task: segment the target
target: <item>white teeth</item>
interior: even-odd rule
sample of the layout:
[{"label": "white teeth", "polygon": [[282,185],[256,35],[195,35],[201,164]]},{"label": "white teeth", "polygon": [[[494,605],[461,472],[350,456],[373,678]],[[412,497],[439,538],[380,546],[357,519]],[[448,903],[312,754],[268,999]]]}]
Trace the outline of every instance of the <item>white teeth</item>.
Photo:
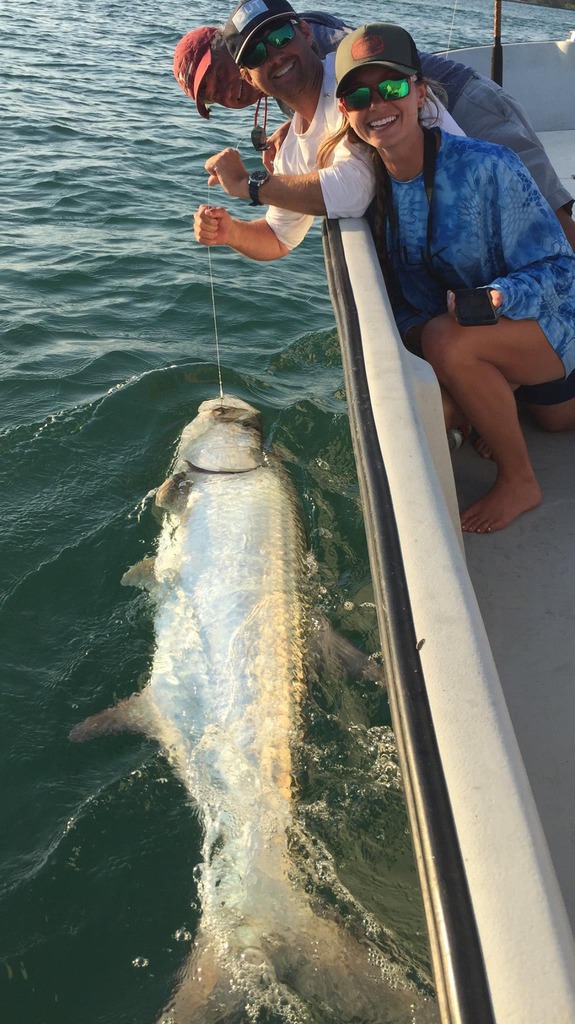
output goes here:
[{"label": "white teeth", "polygon": [[396,120],[397,116],[385,118],[370,122],[370,128],[377,128],[383,126],[392,122]]},{"label": "white teeth", "polygon": [[286,66],[279,71],[274,77],[277,79],[282,77],[295,66],[295,62],[292,62],[292,64]]}]

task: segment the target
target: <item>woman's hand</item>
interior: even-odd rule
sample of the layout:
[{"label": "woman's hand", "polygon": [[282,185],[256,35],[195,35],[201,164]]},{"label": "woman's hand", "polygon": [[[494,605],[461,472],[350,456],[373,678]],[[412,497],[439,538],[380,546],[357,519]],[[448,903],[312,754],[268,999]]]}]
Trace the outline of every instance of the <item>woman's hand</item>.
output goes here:
[{"label": "woman's hand", "polygon": [[233,222],[229,214],[224,208],[201,205],[194,216],[194,236],[199,243],[208,247],[216,245],[230,244]]}]

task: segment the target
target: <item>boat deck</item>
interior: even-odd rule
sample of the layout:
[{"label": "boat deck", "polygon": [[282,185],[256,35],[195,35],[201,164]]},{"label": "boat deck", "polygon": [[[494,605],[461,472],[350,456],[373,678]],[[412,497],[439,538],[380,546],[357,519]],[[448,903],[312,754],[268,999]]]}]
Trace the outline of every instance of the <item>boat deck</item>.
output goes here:
[{"label": "boat deck", "polygon": [[[574,737],[575,709],[575,481],[565,475],[574,462],[575,437],[572,433],[549,435],[540,430],[525,417],[523,422],[531,458],[544,495],[541,507],[523,516],[504,531],[488,536],[467,534],[464,539],[467,564],[491,646],[506,701],[572,927],[575,932],[575,884],[572,866],[575,862],[575,749]],[[469,443],[452,456],[460,506],[467,506],[489,487],[496,473],[493,463],[480,458]]]}]

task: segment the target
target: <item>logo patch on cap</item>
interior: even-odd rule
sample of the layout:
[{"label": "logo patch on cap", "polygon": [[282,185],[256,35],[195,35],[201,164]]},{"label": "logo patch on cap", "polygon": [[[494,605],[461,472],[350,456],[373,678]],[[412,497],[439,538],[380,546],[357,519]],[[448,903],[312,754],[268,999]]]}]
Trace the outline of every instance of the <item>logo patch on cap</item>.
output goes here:
[{"label": "logo patch on cap", "polygon": [[379,35],[371,34],[366,34],[354,42],[351,48],[351,55],[354,61],[358,61],[384,55],[384,41]]},{"label": "logo patch on cap", "polygon": [[238,32],[243,32],[247,25],[258,16],[262,14],[268,13],[269,9],[264,0],[249,0],[249,2],[245,3],[233,17],[232,20]]}]

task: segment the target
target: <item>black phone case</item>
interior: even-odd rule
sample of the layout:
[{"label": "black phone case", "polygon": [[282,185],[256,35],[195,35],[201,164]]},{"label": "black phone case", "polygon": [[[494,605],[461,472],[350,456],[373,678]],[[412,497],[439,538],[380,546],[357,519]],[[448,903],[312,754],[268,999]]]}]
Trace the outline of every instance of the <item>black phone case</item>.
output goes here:
[{"label": "black phone case", "polygon": [[493,325],[498,322],[498,317],[491,300],[489,289],[479,288],[477,289],[459,289],[454,292],[455,300],[454,314],[457,321],[461,326],[480,326]]}]

